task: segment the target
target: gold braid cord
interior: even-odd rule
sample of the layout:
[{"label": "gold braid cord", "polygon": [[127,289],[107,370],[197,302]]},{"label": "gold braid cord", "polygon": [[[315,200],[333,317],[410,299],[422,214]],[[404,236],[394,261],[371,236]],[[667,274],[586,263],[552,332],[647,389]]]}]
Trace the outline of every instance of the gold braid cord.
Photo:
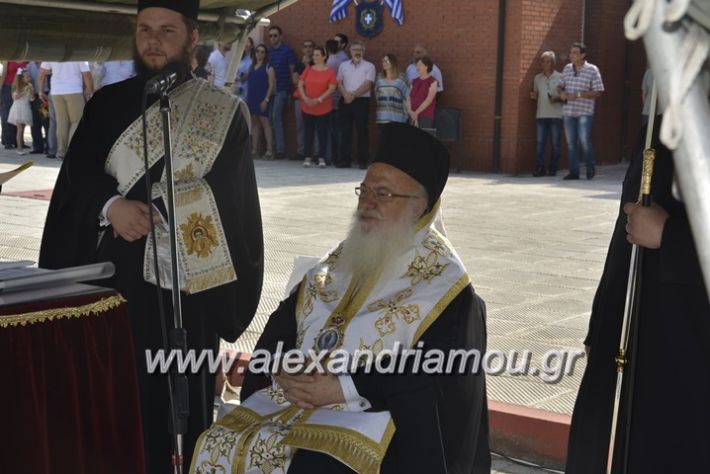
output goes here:
[{"label": "gold braid cord", "polygon": [[57,308],[16,315],[0,316],[0,328],[23,326],[30,324],[41,323],[58,319],[75,318],[101,314],[118,307],[127,301],[120,295],[115,295],[95,302],[80,306],[73,307]]}]

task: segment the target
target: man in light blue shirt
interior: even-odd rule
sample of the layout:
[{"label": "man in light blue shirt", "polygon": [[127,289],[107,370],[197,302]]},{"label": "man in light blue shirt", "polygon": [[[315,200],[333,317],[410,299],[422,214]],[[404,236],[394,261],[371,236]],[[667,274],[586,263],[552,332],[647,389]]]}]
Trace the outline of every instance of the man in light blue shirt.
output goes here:
[{"label": "man in light blue shirt", "polygon": [[102,70],[102,74],[101,87],[120,82],[133,77],[136,75],[134,64],[132,60],[127,60],[125,61],[107,61],[103,63]]},{"label": "man in light blue shirt", "polygon": [[[413,57],[413,62],[409,64],[406,70],[406,75],[408,84],[411,88],[413,82],[419,75],[416,66],[417,61],[424,57],[429,55],[427,48],[420,44],[416,44],[413,49],[412,53]],[[443,92],[443,79],[441,71],[435,63],[432,68],[431,75],[437,80],[437,93]]]}]

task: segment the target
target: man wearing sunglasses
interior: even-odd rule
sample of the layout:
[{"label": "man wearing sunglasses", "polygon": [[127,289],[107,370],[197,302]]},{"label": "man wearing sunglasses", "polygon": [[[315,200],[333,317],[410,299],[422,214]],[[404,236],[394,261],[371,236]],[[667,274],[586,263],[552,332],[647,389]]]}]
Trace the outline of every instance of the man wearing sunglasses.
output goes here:
[{"label": "man wearing sunglasses", "polygon": [[[404,123],[383,124],[377,155],[357,189],[358,201],[351,228],[345,240],[311,269],[270,318],[253,354],[280,354],[283,360],[306,352],[311,363],[324,355],[331,361],[338,354],[352,357],[346,369],[334,370],[326,363],[323,369],[261,370],[251,363],[241,391],[242,404],[201,436],[192,468],[231,473],[236,465],[249,466],[278,474],[379,472],[383,474],[404,473],[490,473],[485,375],[482,370],[421,370],[396,347],[420,349],[424,359],[431,350],[444,352],[446,360],[451,360],[451,351],[486,351],[485,305],[474,292],[469,276],[448,239],[437,230],[439,199],[448,177],[449,155],[444,146],[430,134]],[[359,355],[377,354],[378,360],[370,370]]]}]

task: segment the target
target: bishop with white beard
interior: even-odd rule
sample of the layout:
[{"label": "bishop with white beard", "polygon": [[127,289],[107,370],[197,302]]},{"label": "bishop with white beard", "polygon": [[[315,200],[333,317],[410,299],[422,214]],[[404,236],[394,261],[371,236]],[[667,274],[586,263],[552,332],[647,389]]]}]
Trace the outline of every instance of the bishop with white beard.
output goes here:
[{"label": "bishop with white beard", "polygon": [[[248,372],[241,393],[242,403],[200,436],[190,472],[290,473],[490,473],[486,388],[484,372],[469,366],[464,372],[445,373],[446,362],[436,370],[423,371],[414,358],[405,358],[397,349],[422,349],[424,359],[433,348],[445,354],[455,350],[486,351],[485,304],[475,293],[466,269],[445,235],[436,228],[440,199],[449,171],[449,154],[443,145],[428,133],[406,124],[384,124],[378,151],[363,180],[355,190],[359,200],[351,228],[345,240],[307,272],[300,284],[271,316],[254,351],[300,350],[311,357],[323,354],[322,365],[343,354],[349,355],[347,370],[319,373],[313,371],[264,373]],[[380,363],[368,365],[361,354],[380,355]]]}]

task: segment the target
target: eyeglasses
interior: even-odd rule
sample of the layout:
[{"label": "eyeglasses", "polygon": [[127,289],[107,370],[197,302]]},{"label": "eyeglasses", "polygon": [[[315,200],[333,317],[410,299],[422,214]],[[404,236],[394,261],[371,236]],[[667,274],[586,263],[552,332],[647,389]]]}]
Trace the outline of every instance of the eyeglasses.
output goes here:
[{"label": "eyeglasses", "polygon": [[269,37],[273,38],[281,36],[278,33],[276,34],[269,34]]},{"label": "eyeglasses", "polygon": [[371,196],[376,202],[387,203],[392,202],[396,198],[417,199],[423,197],[418,195],[409,195],[392,193],[381,189],[373,189],[363,185],[355,188],[355,193],[361,200]]}]

